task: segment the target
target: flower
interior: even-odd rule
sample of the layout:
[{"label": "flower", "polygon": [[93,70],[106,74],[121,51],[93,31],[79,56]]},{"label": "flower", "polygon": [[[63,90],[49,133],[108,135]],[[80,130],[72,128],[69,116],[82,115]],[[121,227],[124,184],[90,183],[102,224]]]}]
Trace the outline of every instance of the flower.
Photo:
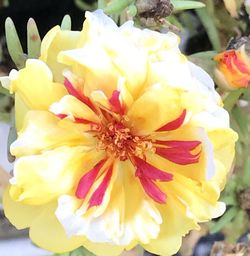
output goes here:
[{"label": "flower", "polygon": [[[211,78],[202,69],[187,61],[178,48],[179,38],[172,33],[166,34],[135,28],[130,21],[119,27],[99,10],[93,13],[87,12],[83,29],[74,39],[72,44],[65,45],[68,36],[58,29],[51,31],[43,38],[41,60],[28,59],[24,69],[12,72],[4,84],[16,95],[17,101],[18,138],[11,146],[11,153],[17,158],[14,169],[14,176],[10,181],[10,188],[6,190],[3,202],[6,216],[18,228],[30,228],[30,238],[39,246],[54,252],[67,252],[82,245],[97,255],[119,255],[124,249],[128,250],[139,244],[147,250],[160,255],[172,255],[179,249],[182,237],[192,229],[199,229],[198,223],[220,216],[226,208],[218,199],[223,188],[234,157],[234,145],[238,135],[229,128],[228,113],[224,110],[219,96],[216,92]],[[63,75],[65,83],[61,82],[60,71]]]},{"label": "flower", "polygon": [[242,88],[247,88],[250,82],[250,59],[246,51],[245,46],[247,44],[243,44],[240,48],[236,49],[231,49],[223,52],[216,55],[214,59],[217,63],[217,66],[215,70],[215,78],[218,85],[224,88],[232,90]]}]

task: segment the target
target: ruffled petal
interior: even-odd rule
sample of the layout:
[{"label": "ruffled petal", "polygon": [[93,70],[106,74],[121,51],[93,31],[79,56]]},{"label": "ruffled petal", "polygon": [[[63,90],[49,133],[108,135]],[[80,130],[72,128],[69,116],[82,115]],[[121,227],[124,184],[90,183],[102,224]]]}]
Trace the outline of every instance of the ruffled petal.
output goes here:
[{"label": "ruffled petal", "polygon": [[29,110],[29,108],[27,106],[18,94],[16,94],[15,97],[15,114],[16,130],[19,131],[20,131],[23,126],[24,122],[25,116]]},{"label": "ruffled petal", "polygon": [[[135,134],[140,135],[147,135],[158,129],[167,123],[174,120],[182,114],[183,110],[180,104],[180,99],[179,95],[177,91],[170,88],[167,89],[159,84],[156,84],[151,87],[140,97],[132,104],[127,114],[129,120],[128,122],[132,129]],[[157,117],[155,116],[157,112]]]},{"label": "ruffled petal", "polygon": [[10,187],[8,187],[7,189],[6,187],[3,197],[3,201],[4,213],[5,215],[14,226],[18,229],[22,229],[30,227],[35,218],[39,215],[43,208],[43,206],[38,206],[26,205],[22,203],[14,201],[10,196],[9,191]]},{"label": "ruffled petal", "polygon": [[15,164],[14,169],[14,177],[12,180],[12,185],[10,189],[10,194],[14,200],[33,205],[38,205],[46,203],[56,198],[61,194],[70,193],[75,187],[84,167],[83,166],[93,157],[93,153],[89,153],[82,147],[62,147],[49,151],[47,151],[39,155],[25,156],[18,159]]},{"label": "ruffled petal", "polygon": [[106,253],[108,253],[109,256],[120,256],[124,249],[124,247],[122,246],[113,245],[106,243],[95,243],[88,240],[85,240],[84,243],[84,247],[85,247],[95,255],[98,256],[102,256]]},{"label": "ruffled petal", "polygon": [[[89,241],[102,245],[107,242],[107,247],[114,248],[122,250],[122,248],[130,248],[136,245],[136,241],[140,241],[146,243],[152,239],[156,238],[160,230],[161,217],[153,202],[145,198],[143,190],[138,181],[134,179],[134,168],[130,162],[117,162],[114,166],[112,179],[107,190],[103,201],[101,205],[94,208],[88,208],[88,204],[84,203],[81,206],[81,200],[66,195],[59,198],[59,203],[56,214],[62,224],[69,235],[85,235]],[[96,184],[90,192],[90,196],[101,181],[97,180]],[[88,197],[84,200],[88,203]]]},{"label": "ruffled petal", "polygon": [[61,120],[54,115],[48,112],[44,111],[29,111],[26,116],[22,130],[18,133],[18,137],[16,141],[11,145],[11,151],[12,155],[16,156],[20,156],[34,154],[38,154],[44,151],[48,150],[65,145],[66,146],[75,146],[77,145],[90,146],[94,143],[93,138],[91,141],[88,134],[84,133],[84,128],[79,125],[75,124],[68,120]]},{"label": "ruffled petal", "polygon": [[[80,48],[69,51],[65,51],[59,55],[59,61],[63,63],[74,67],[79,66],[75,70],[79,76],[84,78],[87,94],[89,94],[94,90],[101,89],[109,97],[116,88],[118,77],[125,77],[126,85],[131,94],[136,97],[144,86],[146,79],[148,65],[146,53],[134,43],[120,33],[117,33],[117,26],[112,22],[100,11],[93,13],[86,12],[86,19],[82,33],[81,38]],[[104,33],[102,32],[103,26],[103,22],[110,25],[105,26]]]},{"label": "ruffled petal", "polygon": [[161,225],[161,230],[159,235],[156,239],[152,240],[147,244],[141,244],[145,249],[152,253],[163,256],[167,256],[175,254],[179,249],[181,245],[182,240],[182,236],[186,235],[191,229],[198,229],[197,225],[192,219],[187,216],[187,212],[185,207],[174,197],[176,196],[169,194],[168,201],[166,205],[158,207],[160,212],[163,219],[163,223]]},{"label": "ruffled petal", "polygon": [[68,252],[73,250],[83,245],[85,238],[80,236],[74,237],[68,237],[65,232],[62,226],[58,221],[54,213],[56,208],[56,202],[50,204],[46,207],[40,212],[32,223],[29,233],[31,240],[38,246],[52,252],[61,253]]},{"label": "ruffled petal", "polygon": [[60,116],[64,116],[69,118],[73,121],[81,123],[81,121],[87,123],[89,122],[89,124],[93,123],[97,123],[100,121],[99,120],[96,114],[86,105],[76,98],[70,95],[66,95],[58,102],[51,105],[50,110],[52,112],[56,115],[60,117]]},{"label": "ruffled petal", "polygon": [[51,71],[45,63],[39,60],[32,59],[27,60],[25,68],[19,71],[17,77],[11,82],[10,91],[17,93],[27,106],[27,107],[31,109],[48,110],[49,106],[54,102],[59,100],[63,96],[66,94],[66,90],[62,84],[53,83],[53,79]]},{"label": "ruffled petal", "polygon": [[57,27],[52,28],[45,36],[42,41],[41,48],[41,54],[40,59],[46,63],[49,66],[53,73],[53,80],[57,82],[63,83],[64,78],[63,77],[63,71],[66,67],[66,66],[58,62],[57,59],[59,52],[72,49],[76,47],[80,38],[80,32],[76,31],[61,30],[60,26],[55,26]]},{"label": "ruffled petal", "polygon": [[212,180],[221,190],[224,188],[227,178],[228,173],[230,172],[235,153],[235,142],[237,141],[238,137],[236,133],[233,130],[229,129],[215,129],[215,130],[208,132],[209,139],[211,142],[213,146],[214,152],[214,157],[216,160],[216,164],[217,166],[215,175],[212,179]]}]

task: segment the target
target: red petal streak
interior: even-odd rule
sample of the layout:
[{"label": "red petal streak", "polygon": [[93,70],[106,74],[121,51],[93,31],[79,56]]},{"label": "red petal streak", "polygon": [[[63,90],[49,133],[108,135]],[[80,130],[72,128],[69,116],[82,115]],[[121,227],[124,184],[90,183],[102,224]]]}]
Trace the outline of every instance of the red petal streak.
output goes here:
[{"label": "red petal streak", "polygon": [[169,131],[178,129],[183,123],[185,119],[186,115],[186,110],[183,110],[182,114],[176,119],[166,124],[157,130],[158,131]]},{"label": "red petal streak", "polygon": [[162,204],[166,203],[166,199],[167,197],[165,193],[161,191],[153,181],[149,179],[145,178],[139,177],[141,183],[145,191],[148,195],[149,196],[155,201],[161,204]]},{"label": "red petal streak", "polygon": [[69,115],[63,114],[57,114],[56,116],[61,119],[63,119],[67,117]]},{"label": "red petal streak", "polygon": [[124,110],[125,110],[121,103],[119,98],[120,94],[120,92],[116,90],[114,91],[113,92],[111,98],[110,97],[109,102],[112,106],[112,110],[116,113],[122,114],[122,115],[124,114]]},{"label": "red petal streak", "polygon": [[113,166],[109,167],[108,171],[103,179],[101,183],[92,195],[89,201],[89,208],[91,207],[100,205],[102,202],[106,191],[110,182],[112,175],[113,170]]},{"label": "red petal streak", "polygon": [[77,189],[75,193],[76,197],[80,199],[84,199],[89,191],[95,180],[99,172],[103,166],[106,161],[106,159],[103,159],[98,163],[88,172],[81,178],[78,184]]},{"label": "red petal streak", "polygon": [[[97,125],[98,124],[92,121],[81,118],[74,117],[74,122],[76,123],[89,124],[93,125]],[[63,119],[69,116],[66,114],[57,114],[56,116],[61,119]]]},{"label": "red petal streak", "polygon": [[182,148],[188,150],[192,150],[194,149],[201,144],[201,141],[180,141],[176,140],[162,141],[158,140],[154,142],[157,144],[163,145],[173,148]]},{"label": "red petal streak", "polygon": [[79,100],[85,104],[95,112],[96,112],[96,109],[92,102],[91,102],[89,98],[84,95],[79,91],[75,89],[71,82],[66,78],[64,80],[64,84],[69,94],[75,97]]},{"label": "red petal streak", "polygon": [[175,164],[186,165],[191,164],[199,162],[199,160],[200,152],[196,154],[193,154],[189,152],[190,151],[184,148],[157,148],[155,153],[163,157],[172,162],[177,163]]},{"label": "red petal streak", "polygon": [[248,69],[247,65],[237,57],[234,59],[234,63],[237,67],[240,72],[244,74],[250,75],[250,69]]},{"label": "red petal streak", "polygon": [[163,171],[153,166],[142,159],[138,158],[139,157],[134,157],[137,169],[136,170],[135,176],[137,176],[140,178],[145,178],[153,180],[167,181],[171,181],[173,179],[173,175],[169,173]]}]

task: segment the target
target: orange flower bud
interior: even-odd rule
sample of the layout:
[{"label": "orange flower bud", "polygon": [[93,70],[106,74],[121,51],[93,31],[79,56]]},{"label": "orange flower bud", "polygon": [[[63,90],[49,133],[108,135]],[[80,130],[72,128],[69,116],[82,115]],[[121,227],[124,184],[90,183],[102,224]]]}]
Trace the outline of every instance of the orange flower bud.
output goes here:
[{"label": "orange flower bud", "polygon": [[240,88],[245,88],[249,86],[250,80],[250,61],[245,49],[245,45],[243,45],[237,50],[228,50],[218,54],[213,59],[217,62],[217,66],[215,70],[215,79],[217,84],[222,87],[228,89],[232,90]]}]

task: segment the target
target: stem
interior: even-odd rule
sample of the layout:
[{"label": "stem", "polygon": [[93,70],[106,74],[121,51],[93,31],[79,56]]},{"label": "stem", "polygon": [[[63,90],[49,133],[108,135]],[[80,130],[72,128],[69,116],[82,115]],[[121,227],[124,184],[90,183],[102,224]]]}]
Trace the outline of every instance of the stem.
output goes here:
[{"label": "stem", "polygon": [[244,89],[238,89],[238,90],[231,92],[230,92],[224,100],[224,108],[228,111],[230,112],[238,101],[240,97],[244,92]]}]

